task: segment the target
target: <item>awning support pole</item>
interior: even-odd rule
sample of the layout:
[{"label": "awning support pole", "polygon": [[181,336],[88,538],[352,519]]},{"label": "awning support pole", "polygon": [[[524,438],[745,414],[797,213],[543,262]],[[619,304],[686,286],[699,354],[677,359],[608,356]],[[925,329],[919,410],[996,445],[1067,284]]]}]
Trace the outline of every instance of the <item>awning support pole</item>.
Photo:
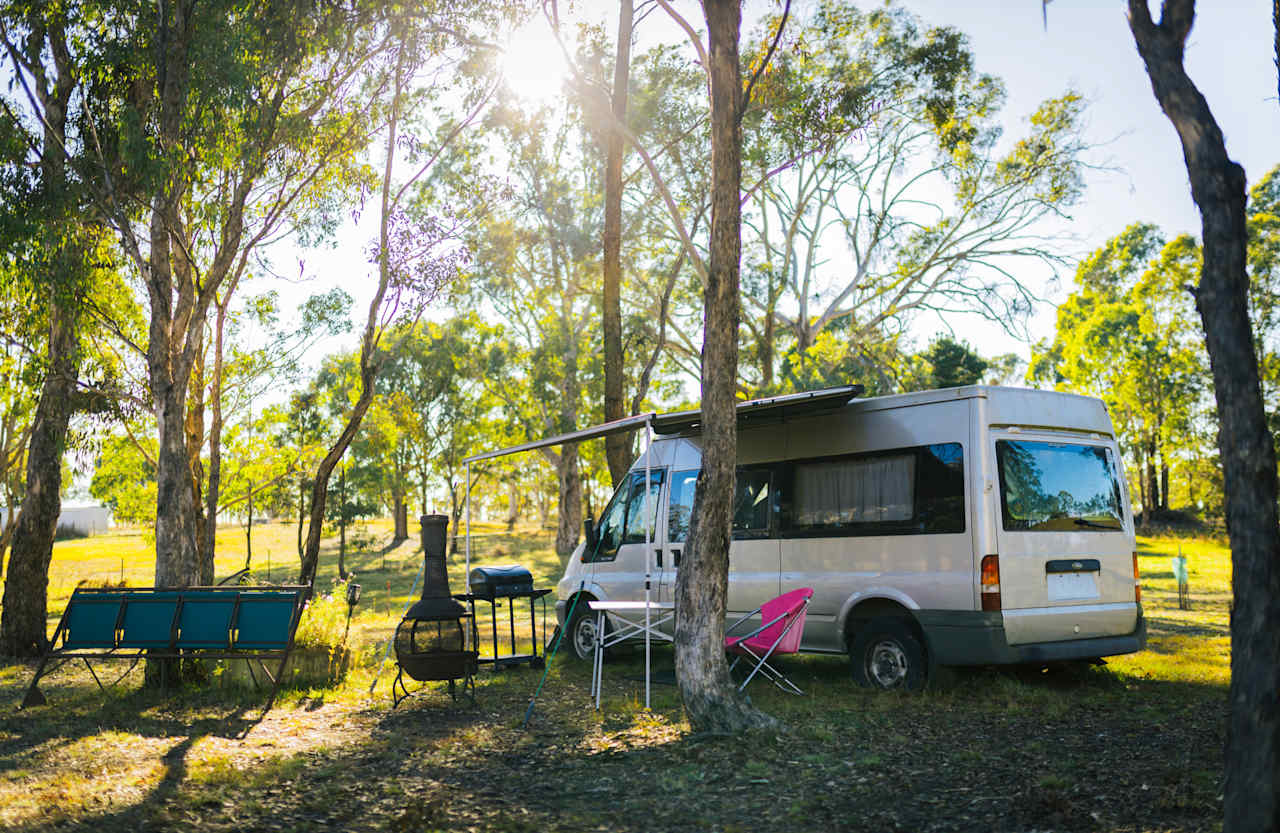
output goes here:
[{"label": "awning support pole", "polygon": [[466,526],[464,547],[465,553],[465,561],[464,584],[466,593],[471,594],[470,581],[471,539],[471,509],[470,505],[471,491],[471,465],[469,461],[466,465],[465,502],[465,522]]},{"label": "awning support pole", "polygon": [[646,536],[645,557],[646,566],[645,589],[645,709],[650,709],[651,643],[651,612],[650,608],[651,596],[651,566],[653,557],[652,536],[652,524],[653,516],[651,504],[652,498],[651,475],[652,420],[647,420],[645,424],[646,429],[645,468],[645,531]]}]

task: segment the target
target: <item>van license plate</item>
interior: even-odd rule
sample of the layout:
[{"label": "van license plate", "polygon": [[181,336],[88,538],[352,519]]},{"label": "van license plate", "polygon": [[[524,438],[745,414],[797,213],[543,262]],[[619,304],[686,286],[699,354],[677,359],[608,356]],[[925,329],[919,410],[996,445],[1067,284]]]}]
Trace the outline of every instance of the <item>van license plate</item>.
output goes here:
[{"label": "van license plate", "polygon": [[1081,572],[1079,573],[1053,573],[1047,575],[1047,596],[1049,601],[1085,600],[1100,598],[1095,578],[1096,574],[1092,572]]}]

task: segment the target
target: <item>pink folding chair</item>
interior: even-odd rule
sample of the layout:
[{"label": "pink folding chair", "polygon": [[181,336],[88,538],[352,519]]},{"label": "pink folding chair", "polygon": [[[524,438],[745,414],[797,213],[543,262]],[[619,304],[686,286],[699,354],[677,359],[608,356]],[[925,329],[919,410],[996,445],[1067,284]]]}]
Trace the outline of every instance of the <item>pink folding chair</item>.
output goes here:
[{"label": "pink folding chair", "polygon": [[769,663],[770,657],[779,654],[793,654],[798,652],[803,632],[807,607],[814,592],[813,588],[798,588],[766,602],[759,608],[731,625],[726,632],[726,635],[758,614],[762,623],[751,632],[741,636],[725,636],[725,651],[737,654],[730,668],[730,673],[743,658],[749,657],[756,665],[738,688],[743,691],[757,673],[763,674],[782,690],[797,694],[803,694],[802,690]]}]

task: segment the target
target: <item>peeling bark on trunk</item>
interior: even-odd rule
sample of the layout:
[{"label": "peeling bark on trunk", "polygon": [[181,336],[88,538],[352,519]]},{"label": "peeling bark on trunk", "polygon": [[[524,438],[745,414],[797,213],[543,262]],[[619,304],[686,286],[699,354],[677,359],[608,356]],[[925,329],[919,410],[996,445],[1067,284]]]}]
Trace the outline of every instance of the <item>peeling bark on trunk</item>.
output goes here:
[{"label": "peeling bark on trunk", "polygon": [[741,136],[739,122],[743,97],[739,69],[738,45],[741,16],[739,0],[703,0],[709,38],[712,159],[712,213],[709,266],[704,293],[704,343],[702,357],[702,469],[698,479],[688,544],[676,584],[676,674],[686,711],[694,731],[726,733],[777,725],[775,720],[752,707],[731,683],[723,646],[731,523],[731,503],[736,467],[736,422],[737,342],[739,314]]},{"label": "peeling bark on trunk", "polygon": [[1204,258],[1195,300],[1204,326],[1220,421],[1219,437],[1233,573],[1230,709],[1225,767],[1224,829],[1230,831],[1274,831],[1280,828],[1280,627],[1280,520],[1277,516],[1277,479],[1275,449],[1267,426],[1247,304],[1248,280],[1246,269],[1246,178],[1243,169],[1228,157],[1222,134],[1206,102],[1184,70],[1183,49],[1195,15],[1193,0],[1165,0],[1159,24],[1153,23],[1146,0],[1129,0],[1129,23],[1159,104],[1179,134],[1193,196],[1201,212]]},{"label": "peeling bark on trunk", "polygon": [[[624,136],[617,128],[609,130],[604,178],[605,194],[603,241],[602,329],[604,358],[604,415],[606,422],[624,418],[624,367],[620,291],[621,280],[622,168],[624,148]],[[612,108],[614,120],[625,124],[626,118],[633,16],[633,0],[621,0],[613,85]],[[605,437],[605,454],[613,486],[617,487],[626,475],[631,463],[630,436],[618,434]]]},{"label": "peeling bark on trunk", "polygon": [[47,643],[46,625],[48,572],[60,509],[61,466],[79,363],[79,349],[75,323],[67,310],[51,304],[49,339],[49,368],[37,406],[28,454],[26,492],[14,531],[0,617],[0,654],[19,657],[35,657],[43,653]]}]

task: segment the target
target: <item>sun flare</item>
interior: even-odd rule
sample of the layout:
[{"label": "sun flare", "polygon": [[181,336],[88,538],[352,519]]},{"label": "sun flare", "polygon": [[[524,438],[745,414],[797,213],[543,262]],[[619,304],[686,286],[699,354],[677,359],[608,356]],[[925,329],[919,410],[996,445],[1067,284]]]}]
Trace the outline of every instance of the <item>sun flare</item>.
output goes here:
[{"label": "sun flare", "polygon": [[562,95],[564,82],[570,74],[560,47],[544,26],[529,25],[513,33],[504,50],[502,61],[502,71],[506,85],[517,97],[529,103],[540,104],[551,102]]}]

